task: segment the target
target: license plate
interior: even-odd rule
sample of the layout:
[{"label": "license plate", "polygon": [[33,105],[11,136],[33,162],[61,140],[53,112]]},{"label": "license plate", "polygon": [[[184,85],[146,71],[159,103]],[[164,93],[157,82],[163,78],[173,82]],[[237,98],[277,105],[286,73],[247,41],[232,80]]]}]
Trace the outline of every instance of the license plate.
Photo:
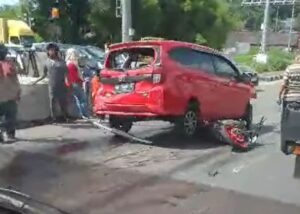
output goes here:
[{"label": "license plate", "polygon": [[296,146],[294,150],[294,154],[296,155],[300,155],[300,146]]},{"label": "license plate", "polygon": [[115,92],[118,94],[126,93],[130,93],[134,91],[134,83],[123,83],[125,84],[121,84],[115,85]]}]

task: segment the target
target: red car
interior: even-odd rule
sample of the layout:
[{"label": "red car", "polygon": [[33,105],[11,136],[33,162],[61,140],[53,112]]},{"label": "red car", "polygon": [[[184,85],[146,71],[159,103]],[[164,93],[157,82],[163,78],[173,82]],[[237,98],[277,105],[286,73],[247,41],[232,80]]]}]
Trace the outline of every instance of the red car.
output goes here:
[{"label": "red car", "polygon": [[110,115],[110,126],[128,132],[132,126],[133,122],[148,119],[158,119],[172,122],[187,136],[192,136],[200,125],[206,122],[224,119],[244,119],[250,127],[252,120],[252,107],[250,101],[253,96],[254,87],[251,83],[248,75],[243,75],[232,62],[213,49],[206,47],[184,42],[161,40],[141,41],[117,44],[111,46],[110,51],[106,59],[104,68],[101,72],[100,80],[102,84],[96,96],[94,110],[98,116]]}]

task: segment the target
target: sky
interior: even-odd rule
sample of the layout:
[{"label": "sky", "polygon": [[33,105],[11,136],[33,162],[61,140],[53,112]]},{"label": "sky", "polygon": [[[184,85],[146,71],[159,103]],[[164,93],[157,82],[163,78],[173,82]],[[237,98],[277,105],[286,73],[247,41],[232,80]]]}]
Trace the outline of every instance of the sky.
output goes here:
[{"label": "sky", "polygon": [[19,0],[0,0],[0,6],[5,5],[11,5],[15,4],[19,2]]}]

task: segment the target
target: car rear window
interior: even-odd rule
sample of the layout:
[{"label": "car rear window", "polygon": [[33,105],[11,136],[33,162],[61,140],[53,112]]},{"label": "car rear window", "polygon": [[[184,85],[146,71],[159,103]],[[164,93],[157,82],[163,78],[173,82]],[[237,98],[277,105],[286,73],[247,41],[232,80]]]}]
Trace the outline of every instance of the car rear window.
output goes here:
[{"label": "car rear window", "polygon": [[154,63],[156,54],[155,54],[158,49],[158,47],[138,47],[136,48],[131,48],[110,52],[106,66],[107,68],[117,70],[133,70],[152,65]]}]

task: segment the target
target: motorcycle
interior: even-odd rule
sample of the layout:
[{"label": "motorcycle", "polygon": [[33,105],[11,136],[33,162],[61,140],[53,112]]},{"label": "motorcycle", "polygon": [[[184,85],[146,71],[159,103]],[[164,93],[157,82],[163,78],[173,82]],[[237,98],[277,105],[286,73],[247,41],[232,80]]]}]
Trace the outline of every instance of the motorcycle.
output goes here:
[{"label": "motorcycle", "polygon": [[266,119],[262,117],[258,124],[253,127],[252,129],[248,130],[244,121],[238,120],[231,120],[219,121],[213,124],[211,128],[213,134],[217,139],[230,145],[236,150],[247,151],[249,151],[252,147],[257,141],[260,132]]}]

